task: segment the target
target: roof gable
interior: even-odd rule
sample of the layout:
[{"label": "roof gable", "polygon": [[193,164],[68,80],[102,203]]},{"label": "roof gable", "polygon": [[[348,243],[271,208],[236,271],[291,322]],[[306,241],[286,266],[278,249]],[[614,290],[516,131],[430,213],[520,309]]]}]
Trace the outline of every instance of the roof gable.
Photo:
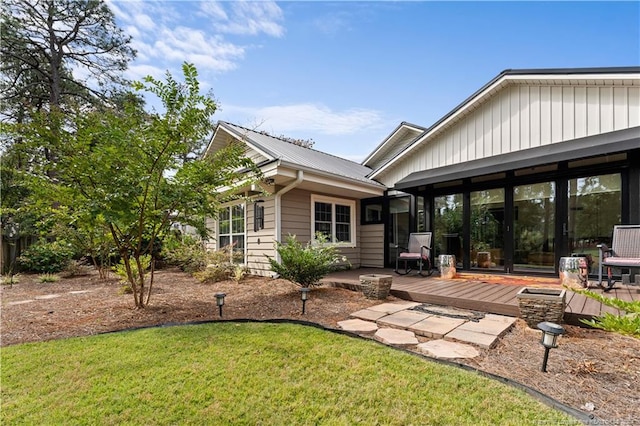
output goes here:
[{"label": "roof gable", "polygon": [[310,170],[316,170],[324,174],[329,174],[369,184],[380,184],[366,177],[372,172],[371,168],[355,162],[316,150],[297,145],[291,142],[226,122],[220,121],[217,126],[207,151],[207,153],[220,149],[225,140],[219,136],[226,133],[243,142],[253,151],[260,154],[262,161],[277,161],[291,167],[300,167]]},{"label": "roof gable", "polygon": [[[427,129],[422,134],[383,164],[377,164],[370,177],[374,178],[401,161],[405,157],[416,148],[425,144],[443,130],[457,122],[476,109],[507,87],[514,85],[547,85],[551,86],[578,85],[592,86],[597,85],[613,85],[640,81],[640,67],[613,67],[609,68],[582,68],[560,69],[526,69],[514,70],[510,69],[503,71]],[[382,145],[392,143],[388,137]]]}]

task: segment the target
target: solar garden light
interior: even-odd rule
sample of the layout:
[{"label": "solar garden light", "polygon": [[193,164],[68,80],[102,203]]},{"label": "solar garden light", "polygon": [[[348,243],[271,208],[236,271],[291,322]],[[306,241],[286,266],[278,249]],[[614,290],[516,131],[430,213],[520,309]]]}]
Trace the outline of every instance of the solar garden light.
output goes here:
[{"label": "solar garden light", "polygon": [[219,309],[219,314],[221,318],[222,316],[222,311],[224,303],[224,299],[226,295],[225,293],[217,293],[215,294],[216,300],[216,305],[217,305]]},{"label": "solar garden light", "polygon": [[301,294],[302,306],[302,313],[304,316],[305,312],[305,308],[306,302],[308,299],[308,294],[310,290],[308,287],[304,287],[300,289]]},{"label": "solar garden light", "polygon": [[545,321],[538,324],[537,327],[542,330],[542,334],[540,343],[545,347],[545,351],[542,365],[541,370],[543,372],[547,372],[546,368],[548,359],[549,351],[552,348],[557,348],[557,340],[559,335],[565,333],[565,331],[563,327],[555,323]]}]

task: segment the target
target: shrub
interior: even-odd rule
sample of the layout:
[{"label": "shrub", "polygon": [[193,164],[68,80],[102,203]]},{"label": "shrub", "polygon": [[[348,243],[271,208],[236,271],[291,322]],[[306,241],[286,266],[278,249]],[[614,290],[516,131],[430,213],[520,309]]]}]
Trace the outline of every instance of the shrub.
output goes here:
[{"label": "shrub", "polygon": [[174,266],[180,268],[183,272],[193,273],[197,271],[203,271],[209,262],[209,255],[203,243],[200,239],[187,235],[181,237],[172,235],[165,240],[162,252],[162,257],[168,266]]},{"label": "shrub", "polygon": [[61,279],[58,275],[49,273],[47,273],[39,275],[38,280],[41,283],[50,283],[57,282]]},{"label": "shrub", "polygon": [[[121,259],[117,265],[113,267],[113,271],[120,277],[122,283],[129,283],[129,280],[124,260]],[[149,270],[151,263],[151,255],[144,255],[140,257],[141,265],[144,271]],[[130,265],[132,276],[135,278],[139,276],[137,264],[133,258],[130,258]]]},{"label": "shrub", "polygon": [[15,284],[19,283],[20,279],[20,274],[15,274],[9,273],[0,277],[0,283],[3,285],[13,286]]},{"label": "shrub", "polygon": [[67,266],[73,255],[73,250],[71,246],[62,240],[52,242],[40,241],[28,247],[18,259],[18,264],[24,269],[31,272],[42,273],[55,273],[64,270]]},{"label": "shrub", "polygon": [[329,273],[350,266],[346,258],[339,253],[336,245],[327,243],[324,234],[317,233],[316,242],[303,245],[297,240],[295,235],[289,235],[284,243],[276,242],[276,249],[280,256],[281,262],[267,256],[272,270],[282,277],[303,287],[308,287],[318,285],[320,280]]},{"label": "shrub", "polygon": [[627,313],[618,315],[606,312],[590,320],[579,320],[583,323],[592,327],[640,338],[640,301],[624,301],[620,299],[607,297],[586,289],[572,289],[572,291],[581,294],[598,301],[608,306],[616,308]]},{"label": "shrub", "polygon": [[226,280],[231,276],[233,269],[234,265],[230,264],[226,264],[222,265],[210,265],[206,267],[203,271],[198,271],[193,274],[195,278],[204,283],[213,283]]},{"label": "shrub", "polygon": [[89,268],[85,265],[79,261],[75,260],[71,260],[63,272],[63,278],[69,278],[79,276],[84,276],[89,274]]}]

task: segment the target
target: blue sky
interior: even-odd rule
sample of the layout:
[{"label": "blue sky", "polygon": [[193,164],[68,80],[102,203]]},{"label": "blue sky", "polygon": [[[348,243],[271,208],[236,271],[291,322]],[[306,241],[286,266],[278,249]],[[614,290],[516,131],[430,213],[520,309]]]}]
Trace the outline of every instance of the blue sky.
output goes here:
[{"label": "blue sky", "polygon": [[181,62],[189,61],[197,66],[203,88],[211,91],[221,106],[214,118],[288,137],[314,140],[316,149],[361,162],[402,120],[428,127],[505,69],[534,68],[640,66],[640,2],[477,2],[297,1],[293,2],[195,1],[135,1],[109,0],[119,25],[131,36],[139,57],[131,64],[127,77],[138,80],[147,75],[162,77],[167,70],[179,78]]}]

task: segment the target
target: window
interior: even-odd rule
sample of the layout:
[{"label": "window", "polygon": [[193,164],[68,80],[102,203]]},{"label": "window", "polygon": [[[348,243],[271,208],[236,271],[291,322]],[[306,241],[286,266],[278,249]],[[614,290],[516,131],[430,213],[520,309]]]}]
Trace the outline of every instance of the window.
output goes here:
[{"label": "window", "polygon": [[221,249],[233,244],[232,256],[231,260],[235,263],[244,263],[245,235],[245,208],[244,204],[239,204],[222,208],[219,213],[218,224],[218,248]]},{"label": "window", "polygon": [[355,202],[351,200],[344,200],[312,195],[311,201],[312,213],[312,236],[319,232],[325,235],[330,242],[339,243],[355,247]]},{"label": "window", "polygon": [[365,199],[361,200],[361,225],[375,224],[379,224],[383,223],[383,219],[382,215],[383,209],[383,198],[378,197],[374,198]]}]

